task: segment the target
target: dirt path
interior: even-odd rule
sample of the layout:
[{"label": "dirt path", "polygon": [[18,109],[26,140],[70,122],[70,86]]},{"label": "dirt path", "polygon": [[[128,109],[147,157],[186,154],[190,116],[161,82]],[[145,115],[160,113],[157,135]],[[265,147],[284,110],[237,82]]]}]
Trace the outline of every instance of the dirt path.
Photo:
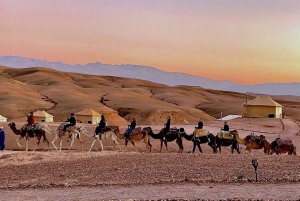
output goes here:
[{"label": "dirt path", "polygon": [[239,200],[260,199],[269,200],[271,199],[276,200],[296,200],[300,198],[300,183],[296,184],[286,184],[282,185],[268,184],[260,185],[262,184],[222,184],[200,185],[193,185],[189,184],[181,185],[160,185],[152,186],[154,185],[125,187],[121,186],[105,187],[85,187],[63,188],[34,189],[12,190],[1,190],[1,199],[5,200],[9,200],[13,197],[14,201],[23,200],[67,200],[128,200],[132,199],[139,200],[147,200],[174,199],[178,200],[183,199],[188,199],[192,200],[201,199],[219,200],[234,199]]}]

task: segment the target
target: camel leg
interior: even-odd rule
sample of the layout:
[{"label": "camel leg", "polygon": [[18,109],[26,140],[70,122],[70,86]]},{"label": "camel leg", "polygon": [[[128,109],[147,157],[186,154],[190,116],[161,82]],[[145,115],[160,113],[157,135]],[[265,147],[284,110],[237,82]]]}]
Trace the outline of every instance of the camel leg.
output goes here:
[{"label": "camel leg", "polygon": [[138,151],[136,147],[134,142],[132,141],[130,141],[134,147],[134,149],[137,153]]},{"label": "camel leg", "polygon": [[[144,142],[146,146],[146,150],[150,149],[150,153],[151,151],[151,147],[149,145],[149,139],[147,135],[145,138],[144,136]],[[150,145],[151,145],[151,144],[150,143]]]},{"label": "camel leg", "polygon": [[60,138],[60,150],[59,150],[61,153],[62,143],[62,138]]},{"label": "camel leg", "polygon": [[28,151],[28,147],[29,139],[27,137],[26,142],[26,150],[24,151]]},{"label": "camel leg", "polygon": [[197,145],[197,146],[201,154],[202,153],[203,153],[199,142]]},{"label": "camel leg", "polygon": [[102,151],[104,150],[103,147],[102,139],[101,141],[99,137],[98,140],[100,144]]},{"label": "camel leg", "polygon": [[197,143],[193,142],[193,149],[192,153],[194,153],[195,152],[196,144]]},{"label": "camel leg", "polygon": [[37,145],[34,149],[33,151],[34,151],[39,147],[40,143],[40,139],[38,139]]},{"label": "camel leg", "polygon": [[150,148],[150,153],[152,150],[152,143],[151,145],[149,138],[148,140],[148,145]]},{"label": "camel leg", "polygon": [[179,149],[178,153],[182,153],[183,150],[182,141],[179,140],[181,139],[177,139],[176,142],[177,146],[178,144]]},{"label": "camel leg", "polygon": [[56,150],[58,149],[55,144],[55,142],[58,138],[57,134],[54,139],[53,139],[51,143],[52,143],[52,144]]},{"label": "camel leg", "polygon": [[94,138],[94,139],[89,150],[90,153],[96,141],[96,138]]},{"label": "camel leg", "polygon": [[70,150],[74,143],[75,139],[75,135],[73,135],[71,140],[71,144],[69,148],[67,149]]},{"label": "camel leg", "polygon": [[[79,136],[78,139],[81,144],[81,152],[83,152],[84,144]],[[102,149],[103,151],[103,147],[102,145]]]},{"label": "camel leg", "polygon": [[22,137],[21,135],[20,137],[16,139],[17,145],[18,143],[19,148],[22,148],[21,143],[20,145],[19,141]]},{"label": "camel leg", "polygon": [[163,140],[161,140],[160,152],[161,152],[163,144]]},{"label": "camel leg", "polygon": [[114,145],[114,150],[115,148],[116,143],[117,144],[119,148],[120,151],[121,149],[118,139],[114,140],[113,139]]}]

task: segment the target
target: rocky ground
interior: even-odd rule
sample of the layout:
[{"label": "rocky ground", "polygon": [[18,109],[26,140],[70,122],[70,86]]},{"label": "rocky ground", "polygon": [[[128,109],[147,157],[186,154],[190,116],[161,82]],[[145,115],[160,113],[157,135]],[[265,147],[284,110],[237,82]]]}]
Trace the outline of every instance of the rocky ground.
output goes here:
[{"label": "rocky ground", "polygon": [[[275,200],[296,200],[300,198],[300,156],[276,155],[265,156],[262,150],[253,150],[252,154],[231,154],[228,147],[222,149],[222,154],[213,154],[210,147],[203,145],[203,154],[196,152],[195,154],[191,153],[191,142],[184,141],[185,150],[183,154],[176,153],[177,145],[173,142],[169,143],[170,153],[163,149],[163,153],[159,153],[159,142],[152,139],[153,152],[149,153],[142,142],[137,143],[138,152],[133,151],[132,145],[125,151],[122,142],[121,146],[122,150],[112,150],[112,144],[110,140],[103,140],[105,152],[99,151],[99,145],[96,145],[91,153],[87,152],[91,140],[85,139],[85,152],[79,152],[79,143],[75,143],[74,148],[69,151],[64,150],[60,153],[51,148],[49,152],[45,150],[45,144],[36,152],[18,151],[14,148],[3,151],[0,155],[0,169],[1,175],[0,179],[1,199],[8,200],[105,200],[113,199],[120,200],[134,199],[141,200],[154,199],[152,200],[167,199],[173,200],[188,199],[194,200],[198,199],[225,200],[229,199],[240,200],[252,199]],[[256,128],[257,122],[247,123],[237,120],[229,125],[240,129],[241,137],[249,134],[248,127],[252,127],[255,132],[257,128],[266,135],[270,142],[279,135],[292,138],[295,145],[299,147],[299,138],[296,134],[299,128],[297,124],[290,120],[276,121],[262,124]],[[258,159],[258,182],[255,181],[254,169],[251,163],[252,159]],[[220,125],[216,122],[205,126],[213,131],[217,131]],[[192,126],[187,127],[187,131],[192,130]],[[66,148],[69,143],[64,142]]]}]

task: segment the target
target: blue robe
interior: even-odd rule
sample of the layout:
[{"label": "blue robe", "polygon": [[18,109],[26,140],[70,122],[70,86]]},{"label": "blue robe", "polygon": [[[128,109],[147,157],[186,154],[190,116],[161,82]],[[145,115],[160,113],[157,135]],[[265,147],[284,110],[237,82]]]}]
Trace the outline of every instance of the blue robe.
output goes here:
[{"label": "blue robe", "polygon": [[5,147],[5,143],[4,145],[5,141],[5,134],[4,130],[1,129],[0,132],[0,150],[3,150]]}]

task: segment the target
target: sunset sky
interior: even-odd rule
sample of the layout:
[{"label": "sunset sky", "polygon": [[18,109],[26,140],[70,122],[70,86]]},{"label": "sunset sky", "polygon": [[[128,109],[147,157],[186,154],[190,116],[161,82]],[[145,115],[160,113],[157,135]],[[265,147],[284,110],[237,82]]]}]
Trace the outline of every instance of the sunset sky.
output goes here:
[{"label": "sunset sky", "polygon": [[49,1],[37,0],[0,0],[0,56],[13,55],[51,61],[58,61],[70,64],[84,64],[97,61],[110,64],[134,64],[150,66],[166,71],[175,72],[182,72],[218,80],[222,79],[229,80],[242,84],[253,84],[271,82],[300,82],[300,0],[294,0],[101,0],[53,0]]}]

